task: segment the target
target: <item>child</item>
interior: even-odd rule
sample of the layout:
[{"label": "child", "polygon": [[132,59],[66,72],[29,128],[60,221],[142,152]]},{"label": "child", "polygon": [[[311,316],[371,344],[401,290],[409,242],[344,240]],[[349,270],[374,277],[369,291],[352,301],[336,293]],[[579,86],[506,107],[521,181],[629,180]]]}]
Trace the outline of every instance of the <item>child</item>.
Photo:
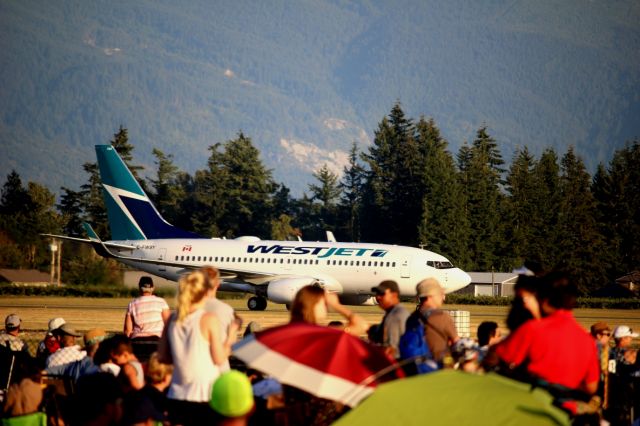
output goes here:
[{"label": "child", "polygon": [[115,335],[112,339],[112,344],[110,353],[112,361],[121,368],[119,377],[123,383],[125,393],[129,391],[142,389],[145,383],[143,366],[134,355],[130,339],[123,335]]}]

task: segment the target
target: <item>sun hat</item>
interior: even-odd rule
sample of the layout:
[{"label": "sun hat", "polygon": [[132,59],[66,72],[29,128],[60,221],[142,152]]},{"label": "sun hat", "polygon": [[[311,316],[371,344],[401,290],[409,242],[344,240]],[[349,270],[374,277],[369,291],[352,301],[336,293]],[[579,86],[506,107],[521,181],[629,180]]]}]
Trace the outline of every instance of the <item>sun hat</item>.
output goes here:
[{"label": "sun hat", "polygon": [[18,328],[21,324],[21,320],[19,316],[16,314],[9,314],[5,319],[5,328],[8,329],[14,329]]},{"label": "sun hat", "polygon": [[615,339],[619,339],[625,337],[630,337],[634,338],[639,336],[639,334],[634,332],[633,331],[629,326],[625,325],[619,325],[621,326],[617,326],[614,330],[614,334],[613,334]]},{"label": "sun hat", "polygon": [[64,319],[60,317],[58,317],[51,319],[48,323],[48,331],[51,332],[57,329],[66,323]]}]

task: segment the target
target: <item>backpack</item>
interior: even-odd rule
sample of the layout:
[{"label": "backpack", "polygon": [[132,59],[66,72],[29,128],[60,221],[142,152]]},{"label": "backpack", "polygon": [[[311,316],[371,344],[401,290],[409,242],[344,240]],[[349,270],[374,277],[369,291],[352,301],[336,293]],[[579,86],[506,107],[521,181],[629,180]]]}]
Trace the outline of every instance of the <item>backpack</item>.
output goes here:
[{"label": "backpack", "polygon": [[[429,373],[438,369],[437,364],[433,361],[431,352],[426,342],[425,335],[425,330],[426,320],[420,312],[416,311],[409,316],[407,320],[404,334],[401,337],[399,342],[400,360],[407,361],[406,367],[406,371],[409,375]],[[412,364],[408,360],[415,360]],[[415,359],[421,357],[423,359]]]}]

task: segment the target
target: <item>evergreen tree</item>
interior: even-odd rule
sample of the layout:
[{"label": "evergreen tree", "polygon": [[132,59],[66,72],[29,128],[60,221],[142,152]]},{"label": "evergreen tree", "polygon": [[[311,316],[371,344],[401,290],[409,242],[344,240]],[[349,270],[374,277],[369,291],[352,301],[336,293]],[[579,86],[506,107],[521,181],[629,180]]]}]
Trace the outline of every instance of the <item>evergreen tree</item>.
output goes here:
[{"label": "evergreen tree", "polygon": [[463,181],[467,182],[465,188],[470,228],[470,238],[469,251],[474,269],[489,271],[499,267],[499,259],[497,255],[503,242],[501,238],[501,213],[503,197],[500,191],[501,170],[500,166],[503,162],[494,139],[488,135],[485,126],[478,130],[471,148],[471,158],[466,171],[462,173]]},{"label": "evergreen tree", "polygon": [[84,163],[83,168],[89,176],[88,182],[82,185],[80,192],[82,196],[82,207],[86,221],[90,223],[98,236],[104,240],[110,239],[110,231],[107,217],[106,208],[103,197],[103,190],[101,180],[97,163]]},{"label": "evergreen tree", "polygon": [[172,155],[166,155],[158,149],[154,149],[153,154],[156,158],[155,163],[158,167],[155,179],[148,179],[151,184],[152,191],[149,195],[157,209],[166,220],[171,223],[175,223],[179,215],[178,209],[180,201],[184,199],[186,195],[184,188],[180,184],[180,172],[177,166],[173,164]]},{"label": "evergreen tree", "polygon": [[560,189],[560,168],[557,155],[553,149],[549,148],[545,150],[533,168],[537,192],[535,208],[537,212],[535,216],[539,221],[540,225],[533,228],[533,234],[528,245],[529,251],[526,255],[527,259],[538,262],[547,269],[558,263],[562,255],[560,253],[557,246],[558,234],[558,221],[560,200],[561,196]]},{"label": "evergreen tree", "polygon": [[357,145],[354,141],[349,154],[349,165],[344,168],[343,177],[339,185],[341,192],[341,197],[339,205],[340,216],[343,224],[344,232],[348,241],[360,242],[360,209],[362,208],[363,184],[365,173],[364,169],[358,160],[358,152]]},{"label": "evergreen tree", "polygon": [[638,167],[640,160],[640,142],[636,140],[630,143],[623,149],[617,150],[606,171],[603,166],[599,168],[592,185],[592,189],[598,205],[600,228],[601,232],[605,235],[607,243],[607,251],[611,256],[608,270],[610,278],[616,278],[637,269],[640,262],[640,174]]},{"label": "evergreen tree", "polygon": [[318,223],[319,228],[325,231],[330,230],[335,231],[337,216],[337,204],[340,194],[340,190],[338,186],[338,176],[329,170],[325,163],[321,169],[313,173],[314,178],[318,181],[319,185],[313,184],[308,185],[311,193],[311,200],[319,204],[317,209],[318,214],[316,219]]},{"label": "evergreen tree", "polygon": [[215,212],[213,220],[200,217],[198,227],[207,227],[211,230],[219,229],[221,236],[232,237],[243,235],[271,235],[271,198],[277,187],[271,178],[271,171],[265,168],[259,157],[259,152],[253,145],[250,139],[240,132],[236,139],[228,141],[224,144],[224,151],[218,151],[222,147],[219,143],[210,147],[211,154],[208,163],[209,169],[200,174],[196,173],[195,184],[196,201],[208,207],[210,213]]},{"label": "evergreen tree", "polygon": [[0,247],[0,264],[6,267],[23,268],[34,268],[45,267],[49,258],[48,241],[41,237],[41,233],[60,233],[62,226],[62,219],[55,210],[55,202],[53,194],[44,186],[33,182],[28,182],[27,189],[23,186],[20,176],[13,170],[8,176],[2,190],[2,195],[0,203],[0,239],[3,243]]},{"label": "evergreen tree", "polygon": [[418,241],[417,225],[422,215],[422,190],[421,186],[422,160],[414,135],[414,126],[411,119],[406,118],[399,103],[396,103],[388,116],[382,120],[375,134],[374,141],[367,154],[363,154],[363,160],[368,167],[363,194],[363,212],[367,214],[362,216],[362,235],[365,240],[408,245],[417,245]]},{"label": "evergreen tree", "polygon": [[537,206],[540,202],[537,191],[538,187],[534,173],[535,159],[530,153],[527,147],[523,149],[516,151],[515,156],[506,179],[506,190],[509,196],[505,200],[504,218],[506,222],[504,229],[505,234],[504,239],[506,243],[505,250],[502,254],[503,260],[502,262],[507,268],[522,265],[531,253],[530,243],[532,242],[535,230],[543,225],[537,214],[538,212]]},{"label": "evergreen tree", "polygon": [[422,201],[422,216],[419,223],[418,230],[421,246],[444,255],[461,267],[467,267],[470,261],[467,248],[469,228],[465,210],[465,200],[462,188],[459,182],[452,154],[447,149],[448,143],[441,135],[433,119],[426,120],[422,117],[416,125],[416,138],[421,151],[420,157],[423,158],[422,186],[423,190]]},{"label": "evergreen tree", "polygon": [[596,210],[596,201],[590,189],[590,177],[581,159],[575,155],[574,151],[571,146],[561,161],[562,172],[560,180],[561,198],[559,208],[557,245],[562,256],[562,262],[558,266],[568,271],[574,275],[580,291],[586,294],[606,284],[604,266],[600,262],[600,256],[604,248],[603,240],[597,226],[594,214]]},{"label": "evergreen tree", "polygon": [[63,231],[65,235],[77,236],[79,237],[83,236],[84,232],[82,225],[84,221],[83,206],[83,200],[82,193],[78,191],[74,191],[65,187],[61,188],[62,193],[60,202],[57,206],[58,210],[61,214],[64,222]]}]

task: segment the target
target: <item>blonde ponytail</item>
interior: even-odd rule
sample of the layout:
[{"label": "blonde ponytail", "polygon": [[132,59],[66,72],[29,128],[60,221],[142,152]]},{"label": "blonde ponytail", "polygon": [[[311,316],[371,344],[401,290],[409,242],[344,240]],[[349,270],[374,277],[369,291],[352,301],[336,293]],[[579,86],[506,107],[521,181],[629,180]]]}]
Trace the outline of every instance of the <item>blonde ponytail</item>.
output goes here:
[{"label": "blonde ponytail", "polygon": [[183,321],[190,312],[192,306],[202,300],[206,294],[212,287],[210,281],[206,275],[199,271],[196,271],[182,277],[179,281],[179,290],[177,298],[177,322],[179,323]]}]

